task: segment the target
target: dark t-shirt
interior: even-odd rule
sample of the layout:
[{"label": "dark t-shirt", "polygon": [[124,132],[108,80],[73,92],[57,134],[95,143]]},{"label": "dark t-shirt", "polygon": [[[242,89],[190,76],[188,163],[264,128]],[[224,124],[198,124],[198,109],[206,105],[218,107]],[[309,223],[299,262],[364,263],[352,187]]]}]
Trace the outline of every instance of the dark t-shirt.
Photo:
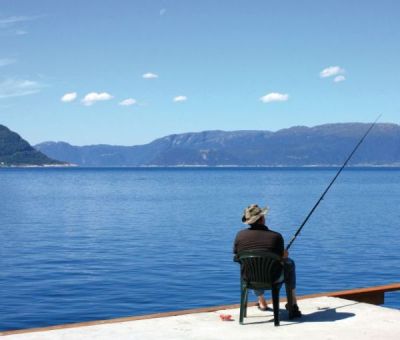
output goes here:
[{"label": "dark t-shirt", "polygon": [[268,229],[269,228],[261,224],[256,226],[251,226],[250,228],[239,231],[235,239],[233,253],[237,254],[242,251],[255,250],[265,251],[272,252],[280,256],[283,256],[284,250],[284,242],[283,238],[281,234]]}]

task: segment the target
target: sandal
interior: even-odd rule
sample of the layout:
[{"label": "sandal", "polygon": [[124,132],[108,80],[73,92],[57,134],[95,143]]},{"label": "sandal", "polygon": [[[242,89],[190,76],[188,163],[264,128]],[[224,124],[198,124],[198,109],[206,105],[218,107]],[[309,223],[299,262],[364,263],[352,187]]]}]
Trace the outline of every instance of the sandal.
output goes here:
[{"label": "sandal", "polygon": [[256,305],[259,310],[262,311],[272,311],[273,309],[267,306],[265,307],[261,307],[258,302]]}]

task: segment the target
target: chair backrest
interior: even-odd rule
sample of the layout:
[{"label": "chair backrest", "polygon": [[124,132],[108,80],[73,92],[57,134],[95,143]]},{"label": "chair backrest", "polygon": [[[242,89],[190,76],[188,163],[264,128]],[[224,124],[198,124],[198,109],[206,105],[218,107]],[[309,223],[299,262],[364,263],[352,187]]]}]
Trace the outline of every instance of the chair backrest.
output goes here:
[{"label": "chair backrest", "polygon": [[249,286],[256,287],[263,287],[268,288],[279,279],[282,273],[283,266],[281,257],[271,252],[259,251],[244,251],[239,253],[237,257],[241,265],[241,280]]}]

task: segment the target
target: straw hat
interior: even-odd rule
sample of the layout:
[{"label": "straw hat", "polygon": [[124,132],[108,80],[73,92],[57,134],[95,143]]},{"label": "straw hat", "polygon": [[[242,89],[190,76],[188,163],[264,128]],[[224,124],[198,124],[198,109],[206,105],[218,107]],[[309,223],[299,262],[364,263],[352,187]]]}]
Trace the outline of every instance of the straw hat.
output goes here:
[{"label": "straw hat", "polygon": [[261,216],[266,215],[269,209],[268,207],[262,208],[261,208],[256,204],[252,204],[245,209],[242,218],[242,222],[248,224],[252,224],[256,222]]}]

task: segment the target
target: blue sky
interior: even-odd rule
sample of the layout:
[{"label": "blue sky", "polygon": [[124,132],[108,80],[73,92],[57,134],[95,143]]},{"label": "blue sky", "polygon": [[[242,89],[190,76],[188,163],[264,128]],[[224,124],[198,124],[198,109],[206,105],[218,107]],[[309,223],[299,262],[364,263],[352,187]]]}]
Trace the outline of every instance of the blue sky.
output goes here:
[{"label": "blue sky", "polygon": [[380,112],[384,115],[380,121],[400,123],[400,1],[392,0],[369,1],[363,0],[309,1],[305,0],[259,1],[219,0],[141,0],[54,1],[48,0],[0,0],[0,123],[19,133],[32,144],[48,140],[68,142],[75,145],[104,143],[126,145],[142,144],[169,134],[193,131],[253,129],[260,130],[276,130],[296,125],[312,126],[332,122],[372,122]]}]

